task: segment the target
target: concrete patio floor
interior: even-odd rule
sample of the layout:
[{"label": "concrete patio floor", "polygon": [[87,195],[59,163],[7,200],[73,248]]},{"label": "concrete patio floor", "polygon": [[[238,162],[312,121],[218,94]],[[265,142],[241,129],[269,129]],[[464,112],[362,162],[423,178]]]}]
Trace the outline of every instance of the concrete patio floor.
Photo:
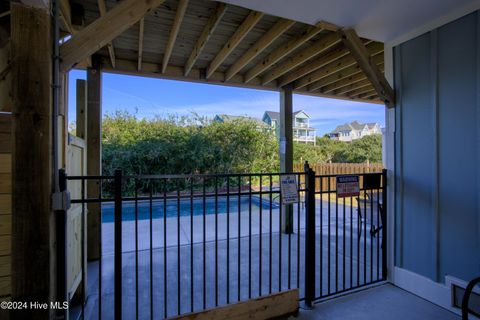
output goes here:
[{"label": "concrete patio floor", "polygon": [[[230,303],[248,299],[250,290],[252,299],[260,295],[260,277],[262,295],[300,286],[300,295],[303,296],[305,231],[304,226],[305,217],[303,207],[294,206],[294,235],[279,234],[279,210],[263,210],[261,224],[259,210],[251,213],[251,227],[249,231],[249,213],[244,211],[239,215],[235,212],[230,213],[229,221],[230,233],[228,238],[226,232],[227,214],[220,214],[217,218],[218,237],[215,242],[215,215],[207,215],[205,221],[205,257],[205,307],[210,308],[227,303],[227,287],[229,287]],[[203,216],[194,216],[192,231],[190,217],[154,219],[152,225],[152,250],[150,250],[150,220],[141,220],[138,224],[138,289],[139,319],[150,319],[150,302],[152,301],[154,318],[164,318],[166,305],[168,317],[191,311],[191,261],[193,257],[193,311],[203,310],[204,279],[203,274]],[[381,277],[381,241],[378,237],[372,238],[369,232],[371,220],[367,221],[366,237],[358,237],[358,220],[355,208],[350,219],[350,206],[345,206],[345,219],[343,215],[343,206],[338,206],[338,221],[334,205],[329,214],[327,205],[323,204],[323,225],[320,229],[320,210],[316,210],[316,247],[318,251],[316,255],[316,295],[320,295],[320,270],[322,270],[322,295],[375,281]],[[135,222],[126,220],[123,224],[123,304],[124,319],[136,319]],[[102,319],[113,319],[113,284],[114,268],[113,223],[102,223]],[[98,314],[98,262],[89,263],[88,278],[88,301],[86,309],[87,318],[96,318]],[[215,300],[215,287],[218,283],[218,304]],[[216,260],[218,261],[218,277],[214,276]],[[229,259],[229,279],[227,279],[227,255]],[[150,296],[150,279],[153,275],[152,292]],[[164,244],[164,230],[166,230],[166,251]],[[165,253],[167,260],[167,268],[165,277]],[[178,270],[178,260],[180,256],[180,274]],[[322,262],[320,258],[320,247],[322,247]],[[238,230],[239,218],[241,226],[239,235]],[[330,216],[331,226],[326,225]],[[240,285],[237,279],[240,271]],[[270,217],[273,225],[270,230]],[[240,242],[241,252],[237,250]],[[150,268],[150,251],[152,264]],[[330,230],[330,245],[328,234]]]},{"label": "concrete patio floor", "polygon": [[374,287],[316,304],[314,309],[309,311],[305,310],[300,310],[298,317],[292,319],[305,320],[321,320],[325,319],[332,320],[397,320],[459,320],[461,317],[451,312],[410,293],[390,284],[386,284]]}]

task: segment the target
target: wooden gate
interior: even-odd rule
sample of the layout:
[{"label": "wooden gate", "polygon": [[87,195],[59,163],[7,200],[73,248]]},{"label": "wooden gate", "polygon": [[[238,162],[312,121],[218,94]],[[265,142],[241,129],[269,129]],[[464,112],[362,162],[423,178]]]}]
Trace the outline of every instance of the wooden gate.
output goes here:
[{"label": "wooden gate", "polygon": [[[67,248],[66,252],[67,268],[66,280],[67,288],[67,298],[70,300],[79,287],[81,282],[86,283],[86,272],[82,271],[86,269],[86,246],[82,244],[86,242],[86,215],[83,215],[82,204],[73,204],[67,212],[66,233],[66,244]],[[86,149],[84,140],[73,135],[69,135],[66,153],[66,171],[68,175],[82,176],[86,174]],[[76,198],[81,197],[81,192],[82,188],[81,181],[68,181],[68,188],[72,198]],[[85,290],[81,293],[85,296]]]}]

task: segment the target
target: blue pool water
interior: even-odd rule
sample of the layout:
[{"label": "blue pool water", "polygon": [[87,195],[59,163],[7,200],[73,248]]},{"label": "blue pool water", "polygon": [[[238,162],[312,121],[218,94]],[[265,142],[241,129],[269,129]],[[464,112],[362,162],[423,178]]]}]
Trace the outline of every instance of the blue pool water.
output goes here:
[{"label": "blue pool water", "polygon": [[[178,208],[176,199],[168,199],[166,205],[166,210],[164,210],[164,204],[163,200],[154,200],[152,203],[152,219],[164,218],[164,212],[166,212],[166,217],[188,216],[192,215],[190,199],[180,199],[180,208]],[[135,202],[123,202],[122,221],[131,221],[135,220]],[[138,202],[138,220],[150,219],[150,204],[148,200],[143,200]],[[114,222],[114,207],[112,203],[107,203],[102,205],[102,222]],[[260,204],[263,210],[270,210],[270,204],[269,200],[264,198],[261,204],[258,196],[252,196],[251,207],[253,212],[258,211]],[[227,197],[218,197],[217,204],[218,215],[227,213]],[[215,198],[207,198],[205,202],[205,215],[215,214]],[[193,215],[203,215],[203,199],[193,199]],[[230,213],[238,212],[238,202],[239,200],[237,196],[231,196],[229,200]],[[240,196],[240,211],[249,211],[249,196]],[[272,210],[279,207],[278,202],[272,202]]]}]

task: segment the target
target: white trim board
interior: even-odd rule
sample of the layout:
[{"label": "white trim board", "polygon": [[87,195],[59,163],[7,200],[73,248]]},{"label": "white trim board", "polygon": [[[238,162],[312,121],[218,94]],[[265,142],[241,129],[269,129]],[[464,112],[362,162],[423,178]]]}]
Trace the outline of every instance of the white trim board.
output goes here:
[{"label": "white trim board", "polygon": [[[395,285],[407,291],[433,303],[456,314],[461,315],[461,310],[452,306],[452,293],[451,288],[452,284],[462,285],[466,286],[466,282],[450,276],[445,276],[445,284],[438,283],[428,278],[402,268],[395,267],[395,278],[394,285]],[[478,289],[474,289],[475,293]]]}]

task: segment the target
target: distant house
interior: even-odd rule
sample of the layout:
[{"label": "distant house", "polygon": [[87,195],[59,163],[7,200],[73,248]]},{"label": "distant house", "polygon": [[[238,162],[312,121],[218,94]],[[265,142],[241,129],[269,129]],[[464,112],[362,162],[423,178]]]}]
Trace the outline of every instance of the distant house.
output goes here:
[{"label": "distant house", "polygon": [[342,141],[349,142],[353,140],[359,139],[365,136],[375,134],[380,134],[382,133],[380,125],[377,123],[362,123],[358,121],[354,121],[352,122],[337,126],[335,130],[329,134],[330,139]]},{"label": "distant house", "polygon": [[[293,141],[307,143],[313,143],[315,146],[316,140],[316,128],[310,127],[309,122],[310,117],[307,113],[302,110],[293,113]],[[273,111],[265,111],[265,112],[261,120],[273,129],[279,138],[280,118],[280,113]]]}]

